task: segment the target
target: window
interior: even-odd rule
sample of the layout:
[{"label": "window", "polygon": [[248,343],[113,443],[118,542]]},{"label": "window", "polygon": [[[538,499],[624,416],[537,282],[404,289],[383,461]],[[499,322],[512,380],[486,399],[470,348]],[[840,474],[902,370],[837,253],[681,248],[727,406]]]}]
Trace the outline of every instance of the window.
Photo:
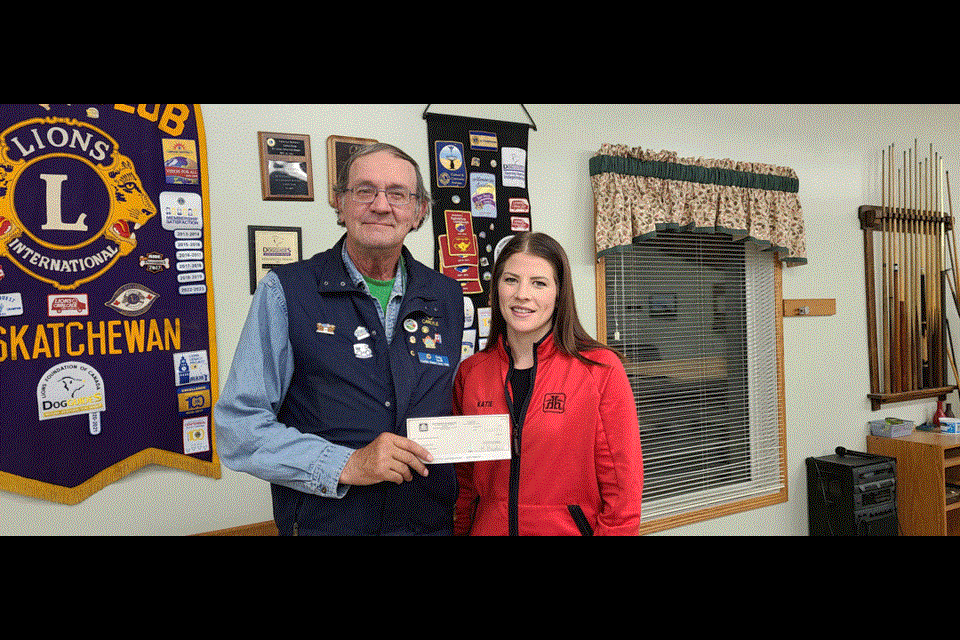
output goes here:
[{"label": "window", "polygon": [[607,343],[621,351],[636,400],[644,459],[644,489],[641,534],[662,530],[787,500],[783,411],[780,264],[774,252],[761,252],[755,242],[736,240],[725,234],[658,231],[655,236],[606,254],[598,264],[598,282],[604,282],[598,303],[598,326]]}]

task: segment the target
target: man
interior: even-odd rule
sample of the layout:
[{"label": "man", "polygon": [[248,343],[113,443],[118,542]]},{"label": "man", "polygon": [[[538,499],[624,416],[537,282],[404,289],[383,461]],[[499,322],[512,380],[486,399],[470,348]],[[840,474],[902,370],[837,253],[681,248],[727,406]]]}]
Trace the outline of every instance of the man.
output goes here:
[{"label": "man", "polygon": [[459,363],[463,325],[463,296],[459,284],[416,261],[403,245],[406,234],[422,226],[431,202],[415,160],[392,145],[374,144],[360,150],[346,162],[336,188],[338,222],[347,232],[332,248],[303,261],[275,268],[259,282],[229,375],[215,410],[219,456],[227,467],[254,475],[271,483],[275,521],[281,534],[389,535],[450,533],[457,490],[453,465],[428,465],[430,453],[406,437],[406,418],[451,414],[452,378]]}]

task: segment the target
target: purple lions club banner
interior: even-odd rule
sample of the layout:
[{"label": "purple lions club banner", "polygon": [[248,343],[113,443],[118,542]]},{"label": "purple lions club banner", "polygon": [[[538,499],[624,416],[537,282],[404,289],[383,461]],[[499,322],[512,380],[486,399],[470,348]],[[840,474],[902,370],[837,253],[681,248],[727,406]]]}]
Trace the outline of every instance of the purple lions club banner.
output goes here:
[{"label": "purple lions club banner", "polygon": [[0,106],[0,489],[66,504],[77,504],[104,486],[148,464],[157,464],[219,479],[211,410],[217,391],[206,152],[200,107],[194,104],[4,104]]},{"label": "purple lions club banner", "polygon": [[430,189],[433,200],[431,212],[436,246],[435,269],[460,282],[465,298],[465,321],[462,355],[463,359],[484,347],[489,330],[489,291],[494,263],[501,247],[518,232],[531,230],[531,210],[528,192],[528,168],[527,157],[529,125],[523,124],[442,114],[425,113],[430,149]]}]

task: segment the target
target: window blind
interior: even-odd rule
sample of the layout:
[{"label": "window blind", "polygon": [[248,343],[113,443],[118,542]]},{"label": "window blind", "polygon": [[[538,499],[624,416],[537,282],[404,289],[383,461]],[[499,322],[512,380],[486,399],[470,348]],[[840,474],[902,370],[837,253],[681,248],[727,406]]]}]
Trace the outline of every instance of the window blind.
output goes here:
[{"label": "window blind", "polygon": [[779,411],[776,298],[773,254],[759,251],[756,243],[740,241],[723,234],[659,231],[655,235],[606,255],[606,342],[621,351],[636,400],[644,459],[643,522],[780,491],[784,487]]}]

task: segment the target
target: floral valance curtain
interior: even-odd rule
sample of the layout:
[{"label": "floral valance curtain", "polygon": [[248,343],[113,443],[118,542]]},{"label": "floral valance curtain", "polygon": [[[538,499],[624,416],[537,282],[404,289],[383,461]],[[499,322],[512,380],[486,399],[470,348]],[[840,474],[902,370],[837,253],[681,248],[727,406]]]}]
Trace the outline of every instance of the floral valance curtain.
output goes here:
[{"label": "floral valance curtain", "polygon": [[663,230],[686,230],[711,233],[729,233],[735,237],[758,242],[777,253],[785,265],[807,264],[802,210],[798,197],[799,181],[794,170],[787,167],[722,159],[681,158],[673,151],[657,152],[613,144],[604,144],[590,160],[590,175],[596,203],[596,243],[598,256]]}]

